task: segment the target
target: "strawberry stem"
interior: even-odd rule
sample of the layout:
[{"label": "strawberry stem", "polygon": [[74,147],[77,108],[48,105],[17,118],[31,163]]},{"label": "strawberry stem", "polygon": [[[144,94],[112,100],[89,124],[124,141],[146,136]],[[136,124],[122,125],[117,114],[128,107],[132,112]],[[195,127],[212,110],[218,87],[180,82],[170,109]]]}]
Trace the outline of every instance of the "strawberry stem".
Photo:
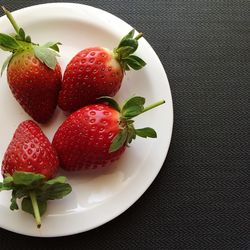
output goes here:
[{"label": "strawberry stem", "polygon": [[143,109],[142,113],[147,112],[147,111],[152,109],[165,103],[165,100],[161,100],[148,106]]},{"label": "strawberry stem", "polygon": [[10,12],[3,6],[1,6],[2,9],[7,17],[11,23],[17,34],[19,34],[19,29],[20,29],[15,20],[14,19],[14,18],[11,13],[12,12]]},{"label": "strawberry stem", "polygon": [[40,228],[41,226],[41,218],[39,209],[37,201],[36,195],[34,191],[30,191],[29,193],[32,204],[34,214],[37,226],[37,228]]},{"label": "strawberry stem", "polygon": [[139,33],[135,38],[137,40],[139,40],[143,35],[143,33]]}]

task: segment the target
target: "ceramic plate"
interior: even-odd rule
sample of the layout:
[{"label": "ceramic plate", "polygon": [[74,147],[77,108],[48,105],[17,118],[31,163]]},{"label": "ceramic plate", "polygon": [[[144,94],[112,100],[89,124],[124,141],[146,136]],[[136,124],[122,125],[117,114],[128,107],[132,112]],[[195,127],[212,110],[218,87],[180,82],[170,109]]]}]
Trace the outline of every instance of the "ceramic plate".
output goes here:
[{"label": "ceramic plate", "polygon": [[[109,221],[119,215],[127,209],[145,192],[157,175],[163,164],[169,147],[172,132],[173,118],[172,99],[168,80],[161,63],[155,52],[146,40],[142,37],[137,54],[147,62],[147,66],[139,72],[131,71],[127,72],[121,89],[115,100],[122,101],[133,95],[145,96],[147,105],[165,98],[165,104],[138,117],[135,124],[138,128],[148,126],[153,127],[158,133],[158,139],[144,139],[138,138],[126,151],[118,162],[114,163],[112,167],[96,172],[60,173],[68,176],[69,181],[73,188],[72,193],[64,199],[50,202],[46,213],[43,217],[43,223],[41,229],[37,229],[31,216],[19,210],[14,212],[9,210],[10,192],[0,192],[0,226],[5,229],[25,235],[44,237],[49,237],[69,235],[86,231],[97,227]],[[109,13],[99,9],[84,5],[63,3],[55,3],[34,6],[13,12],[17,22],[31,36],[32,40],[41,44],[51,41],[59,41],[63,44],[61,48],[61,56],[59,60],[63,70],[69,61],[76,53],[84,48],[97,45],[111,49],[115,47],[123,36],[133,28],[120,19]],[[0,160],[2,160],[5,151],[19,123],[30,118],[22,109],[13,97],[9,89],[6,78],[6,73],[4,73],[0,85],[0,115],[1,119],[0,130]],[[43,131],[51,140],[55,131],[66,117],[59,108],[53,118],[48,124],[42,126]],[[0,17],[1,32],[6,33],[14,32],[6,17]],[[2,64],[8,53],[0,52],[0,64]]]}]

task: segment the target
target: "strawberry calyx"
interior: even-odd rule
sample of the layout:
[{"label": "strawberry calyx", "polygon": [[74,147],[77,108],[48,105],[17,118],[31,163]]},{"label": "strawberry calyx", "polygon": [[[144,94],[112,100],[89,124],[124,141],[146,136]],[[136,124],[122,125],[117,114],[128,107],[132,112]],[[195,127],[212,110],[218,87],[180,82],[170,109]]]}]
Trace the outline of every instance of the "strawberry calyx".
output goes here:
[{"label": "strawberry calyx", "polygon": [[22,210],[33,215],[36,221],[37,227],[40,228],[41,226],[41,217],[45,212],[47,208],[47,201],[50,200],[60,199],[69,194],[72,190],[71,186],[67,182],[66,184],[67,179],[63,176],[59,176],[47,181],[45,176],[41,174],[37,174],[29,172],[15,171],[13,175],[7,174],[4,177],[3,182],[0,182],[0,192],[6,190],[12,190],[12,195],[10,209],[13,210],[18,210],[19,208],[17,203],[17,199],[22,199],[21,206]]},{"label": "strawberry calyx", "polygon": [[120,118],[119,123],[120,131],[113,139],[109,149],[109,153],[115,152],[125,145],[128,146],[137,136],[145,138],[149,137],[150,138],[156,138],[158,133],[152,128],[148,127],[137,129],[134,126],[134,120],[131,120],[139,115],[152,109],[165,103],[165,100],[161,100],[146,107],[144,107],[145,101],[145,97],[135,96],[125,101],[125,102],[121,108],[116,101],[110,97],[105,96],[98,99],[106,103],[112,107],[120,113]]},{"label": "strawberry calyx", "polygon": [[1,75],[5,69],[8,65],[12,58],[21,52],[31,50],[34,52],[35,57],[51,69],[54,70],[57,64],[56,56],[58,58],[59,46],[57,46],[62,44],[58,42],[49,42],[41,46],[38,44],[33,43],[30,36],[26,34],[23,28],[19,27],[11,13],[5,7],[0,5],[0,6],[9,20],[13,27],[16,33],[11,35],[0,33],[0,47],[3,51],[7,51],[13,54],[7,58],[4,63],[1,70]]},{"label": "strawberry calyx", "polygon": [[119,44],[117,48],[114,48],[113,52],[115,58],[120,64],[124,70],[129,71],[130,69],[131,68],[135,70],[139,70],[145,66],[146,64],[141,58],[133,54],[137,49],[138,47],[138,40],[142,37],[143,33],[139,33],[136,37],[135,35],[135,31],[133,28],[127,35],[123,37]]}]

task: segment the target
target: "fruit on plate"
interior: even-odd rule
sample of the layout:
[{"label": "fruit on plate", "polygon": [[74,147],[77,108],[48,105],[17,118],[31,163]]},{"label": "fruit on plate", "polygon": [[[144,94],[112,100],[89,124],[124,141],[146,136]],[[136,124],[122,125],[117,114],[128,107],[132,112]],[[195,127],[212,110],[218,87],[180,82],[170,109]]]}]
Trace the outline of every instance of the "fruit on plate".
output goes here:
[{"label": "fruit on plate", "polygon": [[59,163],[56,152],[47,138],[37,124],[30,120],[28,120],[21,123],[16,130],[12,139],[5,153],[2,165],[3,182],[0,182],[0,191],[7,190],[12,190],[12,195],[10,209],[13,210],[18,209],[17,199],[22,199],[21,206],[23,211],[30,213],[34,216],[38,227],[41,227],[41,217],[47,209],[47,200],[60,199],[71,192],[71,186],[66,182],[66,178],[63,176],[54,177],[58,171]]},{"label": "fruit on plate", "polygon": [[142,36],[142,32],[135,36],[135,31],[133,30],[124,37],[122,39],[118,46],[111,51],[110,49],[99,47],[92,47],[84,49],[74,56],[67,66],[63,77],[62,88],[59,95],[58,105],[62,110],[72,112],[86,105],[95,103],[97,98],[104,96],[114,96],[120,88],[124,75],[125,71],[130,69],[139,70],[147,64],[140,58],[133,54],[138,48],[138,41]]},{"label": "fruit on plate", "polygon": [[113,161],[118,160],[129,144],[138,136],[146,138],[147,137],[155,138],[157,135],[154,129],[148,127],[135,130],[133,118],[147,111],[164,103],[165,101],[163,100],[144,108],[145,98],[139,96],[135,96],[127,100],[121,108],[114,99],[107,97],[100,98],[101,103],[93,104],[84,107],[73,113],[64,121],[55,134],[52,143],[58,154],[60,162],[60,166],[66,170],[70,171],[84,169],[92,169],[101,168],[110,165]]},{"label": "fruit on plate", "polygon": [[45,123],[51,118],[57,105],[59,90],[60,92],[62,78],[61,69],[56,58],[58,55],[59,50],[58,45],[61,43],[53,42],[49,42],[41,46],[32,42],[30,36],[26,36],[24,30],[18,26],[10,12],[3,7],[2,8],[15,30],[16,34],[12,35],[8,35],[0,32],[0,48],[5,51],[11,52],[11,55],[8,57],[3,65],[1,73],[7,68],[7,78],[9,86],[15,98],[26,112],[36,121],[40,123]]}]

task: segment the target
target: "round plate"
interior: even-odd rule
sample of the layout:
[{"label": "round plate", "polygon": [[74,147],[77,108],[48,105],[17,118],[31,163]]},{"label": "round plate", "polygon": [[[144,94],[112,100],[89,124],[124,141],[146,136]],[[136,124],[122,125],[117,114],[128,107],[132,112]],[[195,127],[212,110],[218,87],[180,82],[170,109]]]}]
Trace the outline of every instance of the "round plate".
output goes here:
[{"label": "round plate", "polygon": [[[149,126],[154,128],[158,134],[158,139],[145,139],[139,138],[128,148],[119,161],[115,162],[112,167],[100,171],[72,173],[64,172],[59,173],[66,175],[73,188],[72,193],[63,199],[49,202],[47,211],[43,218],[42,228],[37,229],[31,216],[19,210],[13,212],[9,210],[10,198],[10,192],[0,192],[0,226],[11,231],[26,235],[44,237],[51,237],[69,235],[86,231],[97,227],[109,221],[119,215],[131,206],[146,190],[157,175],[162,166],[168,150],[171,138],[173,121],[173,113],[171,93],[167,77],[160,61],[153,49],[143,37],[139,42],[139,47],[136,54],[141,57],[147,62],[147,66],[138,72],[134,71],[127,72],[121,89],[115,98],[121,102],[133,95],[145,96],[147,105],[165,98],[165,104],[136,118],[135,126],[139,128]],[[41,44],[51,41],[59,41],[63,44],[61,48],[61,56],[59,60],[63,70],[71,58],[79,51],[86,47],[95,46],[100,46],[112,49],[117,45],[121,38],[133,28],[120,19],[102,10],[85,5],[62,3],[54,3],[29,7],[13,12],[14,17],[19,25],[24,28],[26,34],[31,34],[32,40]],[[0,81],[0,116],[2,120],[0,127],[0,160],[2,160],[5,151],[19,123],[30,118],[22,109],[11,94],[6,79],[6,73],[4,73]],[[56,130],[66,117],[58,108],[53,118],[48,124],[41,126],[46,135],[51,139]],[[5,16],[0,18],[1,32],[6,33],[14,32]],[[0,66],[9,53],[0,52]]]}]

